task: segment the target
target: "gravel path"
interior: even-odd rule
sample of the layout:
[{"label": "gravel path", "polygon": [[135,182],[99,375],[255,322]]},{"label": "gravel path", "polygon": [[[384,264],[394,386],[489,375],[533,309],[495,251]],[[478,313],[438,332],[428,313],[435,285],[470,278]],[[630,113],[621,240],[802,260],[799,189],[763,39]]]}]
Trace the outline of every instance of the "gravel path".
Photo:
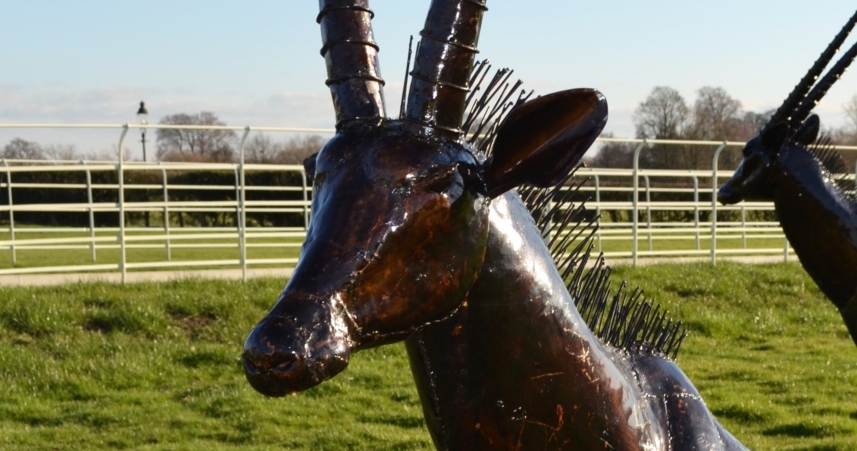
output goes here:
[{"label": "gravel path", "polygon": [[[55,273],[53,274],[37,274],[0,276],[0,286],[38,286],[67,284],[81,282],[95,282],[99,281],[115,283],[121,283],[121,273]],[[127,272],[125,282],[164,281],[189,278],[226,279],[232,279],[239,280],[243,277],[240,269],[222,269],[218,270],[155,271]],[[264,277],[280,277],[285,281],[293,272],[293,268],[267,268],[263,269],[247,269],[247,278]]]}]

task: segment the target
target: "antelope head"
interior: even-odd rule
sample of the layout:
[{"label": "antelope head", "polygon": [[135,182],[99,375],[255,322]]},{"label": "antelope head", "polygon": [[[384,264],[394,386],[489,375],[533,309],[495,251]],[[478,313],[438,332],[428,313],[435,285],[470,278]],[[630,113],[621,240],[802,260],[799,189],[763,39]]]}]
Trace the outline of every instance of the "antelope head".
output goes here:
[{"label": "antelope head", "polygon": [[819,117],[810,113],[832,85],[844,72],[857,54],[857,44],[851,47],[820,81],[816,81],[846,38],[857,21],[857,13],[855,13],[773,115],[757,136],[747,142],[743,150],[743,158],[732,178],[719,188],[716,199],[724,204],[734,204],[744,200],[773,200],[781,174],[780,157],[786,153],[791,146],[807,147],[816,141],[819,131]]},{"label": "antelope head", "polygon": [[254,388],[266,395],[277,396],[309,388],[336,375],[347,366],[351,352],[401,339],[454,314],[463,302],[480,269],[487,245],[490,200],[523,183],[546,187],[559,182],[573,168],[603,128],[607,118],[606,100],[598,91],[583,89],[559,92],[516,105],[498,129],[491,156],[488,160],[462,138],[462,118],[483,13],[487,10],[484,0],[433,0],[415,59],[405,114],[398,120],[386,118],[379,67],[367,0],[320,0],[319,21],[337,124],[337,135],[305,165],[314,178],[313,215],[295,272],[270,313],[258,323],[245,341],[243,356],[246,377]]}]

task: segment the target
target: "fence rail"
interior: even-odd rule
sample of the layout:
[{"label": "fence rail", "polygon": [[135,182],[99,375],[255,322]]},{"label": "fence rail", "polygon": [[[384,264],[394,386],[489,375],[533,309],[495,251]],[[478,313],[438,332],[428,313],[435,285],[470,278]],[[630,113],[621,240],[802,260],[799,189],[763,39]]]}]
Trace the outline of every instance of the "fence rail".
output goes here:
[{"label": "fence rail", "polygon": [[[239,267],[246,278],[248,266],[294,266],[309,222],[312,189],[301,165],[245,164],[244,145],[250,132],[307,133],[329,133],[333,130],[262,127],[202,127],[143,125],[90,125],[0,124],[0,128],[110,128],[120,131],[118,150],[122,149],[128,129],[198,128],[242,131],[238,163],[129,162],[117,156],[117,161],[46,161],[2,160],[0,167],[0,193],[5,193],[6,203],[0,206],[0,218],[6,221],[0,228],[0,275],[93,271],[121,272],[123,283],[129,270],[201,267]],[[741,255],[782,255],[785,260],[792,253],[778,223],[773,219],[771,202],[745,202],[727,207],[716,204],[716,187],[734,172],[717,167],[722,150],[744,146],[737,142],[650,140],[608,138],[597,141],[634,145],[632,169],[581,168],[575,176],[589,179],[580,189],[590,196],[586,206],[597,215],[596,249],[609,258],[628,259],[635,266],[642,257],[705,257],[714,264],[718,257]],[[670,146],[706,146],[715,148],[710,170],[642,169],[639,155],[655,144]],[[85,218],[85,226],[29,226],[14,217],[33,214],[75,214]],[[215,173],[223,175],[221,183],[188,183],[174,174]],[[293,174],[291,185],[254,183],[254,174]],[[26,174],[77,174],[65,180],[46,183],[27,181]],[[36,202],[16,203],[16,194],[37,189],[47,197]],[[209,193],[213,199],[186,200],[174,193]],[[61,193],[78,192],[77,202],[51,201]],[[259,218],[286,217],[291,218],[288,226],[269,224]],[[218,224],[201,224],[192,217],[221,217]],[[98,224],[105,217],[113,217],[112,224]],[[148,174],[148,179],[142,181],[133,174]],[[855,151],[857,147],[841,147],[837,150]]]}]

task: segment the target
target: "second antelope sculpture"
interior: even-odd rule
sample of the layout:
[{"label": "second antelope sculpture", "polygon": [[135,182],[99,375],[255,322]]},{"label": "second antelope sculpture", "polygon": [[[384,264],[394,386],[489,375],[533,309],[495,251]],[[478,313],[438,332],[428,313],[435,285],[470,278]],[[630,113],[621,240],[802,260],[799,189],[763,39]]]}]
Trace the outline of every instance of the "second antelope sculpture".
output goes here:
[{"label": "second antelope sculpture", "polygon": [[717,195],[720,203],[731,204],[747,199],[773,201],[778,220],[804,268],[823,292],[837,307],[853,339],[857,345],[857,201],[837,184],[831,172],[844,172],[844,166],[836,154],[829,151],[823,139],[819,142],[819,117],[811,112],[832,85],[845,71],[857,54],[857,44],[853,45],[829,71],[826,75],[816,82],[857,21],[856,12],[754,139],[747,142],[743,150],[744,157],[733,177],[720,188]]}]

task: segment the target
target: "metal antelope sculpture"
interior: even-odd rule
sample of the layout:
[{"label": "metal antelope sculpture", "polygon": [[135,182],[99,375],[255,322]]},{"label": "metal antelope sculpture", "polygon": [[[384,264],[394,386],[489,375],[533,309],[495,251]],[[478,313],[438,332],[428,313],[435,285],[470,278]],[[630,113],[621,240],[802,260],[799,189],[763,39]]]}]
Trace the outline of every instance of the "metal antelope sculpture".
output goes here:
[{"label": "metal antelope sculpture", "polygon": [[[587,249],[573,251],[561,275],[535,223],[514,188],[526,184],[544,188],[562,183],[603,128],[607,118],[607,102],[599,92],[588,89],[563,91],[515,104],[500,125],[483,127],[492,139],[481,149],[469,143],[462,128],[485,0],[432,0],[417,51],[407,100],[401,119],[387,119],[367,0],[320,0],[319,20],[338,133],[306,166],[314,176],[313,216],[295,273],[269,314],[257,324],[246,340],[243,356],[246,377],[256,390],[273,397],[313,387],[346,369],[352,352],[404,339],[431,436],[438,449],[512,449],[728,450],[746,449],[717,423],[688,379],[668,355],[680,340],[678,328],[636,294],[611,293],[603,265],[587,270]],[[590,324],[601,331],[601,340],[592,332],[574,304],[590,314]],[[583,221],[572,214],[561,221]],[[546,202],[536,193],[531,202]]]},{"label": "metal antelope sculpture", "polygon": [[855,13],[762,129],[743,149],[744,158],[732,178],[718,190],[718,200],[724,204],[733,204],[745,199],[773,201],[776,213],[786,236],[806,270],[822,291],[837,307],[853,339],[857,345],[857,202],[838,185],[831,174],[831,169],[838,172],[836,166],[845,169],[840,159],[819,140],[819,117],[810,112],[832,85],[844,72],[857,54],[857,44],[851,47],[827,73],[815,83],[857,21]]}]

